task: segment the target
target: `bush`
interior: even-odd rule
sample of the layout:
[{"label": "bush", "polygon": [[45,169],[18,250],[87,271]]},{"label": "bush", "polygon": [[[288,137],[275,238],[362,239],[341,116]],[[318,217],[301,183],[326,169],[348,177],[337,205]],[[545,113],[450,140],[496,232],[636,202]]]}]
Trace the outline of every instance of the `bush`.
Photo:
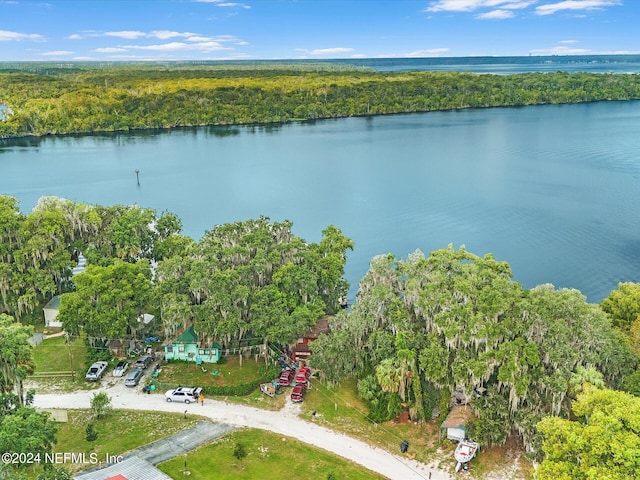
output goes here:
[{"label": "bush", "polygon": [[401,402],[397,394],[382,391],[373,375],[369,375],[358,382],[358,394],[365,402],[369,410],[368,419],[376,423],[382,423],[398,416],[402,410]]},{"label": "bush", "polygon": [[241,443],[236,443],[233,453],[233,455],[236,459],[241,460],[247,456],[247,453],[245,448],[243,444]]},{"label": "bush", "polygon": [[93,442],[97,440],[98,436],[97,431],[96,431],[93,423],[88,423],[86,429],[86,440],[90,442]]},{"label": "bush", "polygon": [[85,340],[86,347],[87,347],[85,356],[86,368],[88,368],[94,363],[98,361],[105,361],[110,362],[113,358],[111,352],[108,348],[107,342],[97,342],[101,345],[90,345]]},{"label": "bush", "polygon": [[230,396],[244,396],[249,394],[258,389],[261,383],[272,381],[279,375],[280,367],[272,365],[257,379],[249,382],[242,382],[236,385],[222,386],[203,386],[203,394],[207,395]]}]

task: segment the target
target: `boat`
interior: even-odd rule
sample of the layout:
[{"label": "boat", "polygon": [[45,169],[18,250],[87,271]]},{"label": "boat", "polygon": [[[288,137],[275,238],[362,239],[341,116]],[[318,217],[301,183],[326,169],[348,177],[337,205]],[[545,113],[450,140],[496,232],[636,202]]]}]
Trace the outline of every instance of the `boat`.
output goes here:
[{"label": "boat", "polygon": [[479,444],[471,440],[462,440],[457,445],[454,453],[454,457],[458,463],[457,464],[455,471],[459,471],[462,466],[474,458],[479,448]]}]

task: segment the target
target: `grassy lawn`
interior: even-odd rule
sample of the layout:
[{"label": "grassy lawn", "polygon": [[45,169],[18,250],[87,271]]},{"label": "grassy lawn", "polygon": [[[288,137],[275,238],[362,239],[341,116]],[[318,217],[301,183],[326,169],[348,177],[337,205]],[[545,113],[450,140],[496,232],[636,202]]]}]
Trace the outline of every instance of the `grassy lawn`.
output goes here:
[{"label": "grassy lawn", "polygon": [[[197,365],[193,362],[175,362],[162,364],[162,370],[159,375],[158,380],[163,383],[176,383],[184,385],[211,386],[209,385],[222,386],[229,386],[244,382],[252,381],[258,377],[264,370],[265,366],[264,361],[260,360],[257,362],[253,359],[244,359],[241,366],[238,357],[226,357],[220,363],[214,364],[203,364],[202,367]],[[208,371],[203,372],[202,368]]]},{"label": "grassy lawn", "polygon": [[[174,388],[178,385],[189,386],[230,386],[252,381],[262,376],[265,368],[264,361],[260,358],[257,363],[253,358],[243,360],[241,366],[238,357],[225,357],[222,362],[215,364],[202,364],[207,371],[203,372],[201,367],[193,363],[181,362],[163,363],[157,381],[159,389],[157,393],[163,393],[166,388]],[[209,396],[216,399],[269,410],[279,410],[285,405],[286,394],[282,394],[272,398],[257,390],[246,396]],[[213,372],[218,372],[214,376]]]},{"label": "grassy lawn", "polygon": [[[188,478],[225,480],[242,479],[279,480],[290,478],[297,480],[323,480],[333,478],[343,480],[368,480],[385,478],[341,458],[306,444],[268,432],[254,429],[246,429],[234,432],[210,444],[204,446],[186,455],[157,466],[174,479]],[[247,456],[240,460],[233,456],[237,444],[243,444]]]},{"label": "grassy lawn", "polygon": [[[312,379],[312,387],[308,391],[302,406],[302,418],[312,419],[311,411],[316,411],[316,422],[329,428],[343,432],[396,454],[401,455],[399,445],[405,439],[411,444],[406,456],[427,464],[438,459],[438,467],[452,473],[456,463],[453,457],[455,444],[445,439],[441,444],[439,438],[439,428],[442,418],[419,424],[390,422],[375,425],[366,418],[367,408],[357,395],[356,382],[355,378],[349,378],[336,388],[329,388],[318,381]],[[515,464],[519,466],[518,474],[523,475],[530,467],[524,459],[519,462],[515,461],[513,453],[518,451],[518,445],[482,450],[472,463],[471,474],[472,478],[482,478],[487,474],[497,471],[507,471]]]},{"label": "grassy lawn", "polygon": [[[54,452],[85,453],[85,454],[96,453],[99,459],[105,459],[105,454],[118,455],[138,447],[168,436],[187,428],[193,427],[197,421],[196,416],[190,415],[185,419],[183,415],[160,412],[146,412],[119,410],[113,410],[105,417],[93,422],[98,436],[97,441],[91,442],[86,440],[86,425],[91,422],[91,412],[87,410],[68,410],[68,422],[59,424],[58,440],[53,449]],[[63,467],[73,473],[88,467],[73,463],[64,463]],[[40,473],[38,469],[32,469],[30,477],[35,478]]]},{"label": "grassy lawn", "polygon": [[211,398],[218,400],[223,400],[229,403],[233,403],[272,411],[277,411],[281,409],[285,406],[286,398],[291,389],[285,389],[283,393],[279,394],[272,398],[257,390],[246,396],[211,396]]},{"label": "grassy lawn", "polygon": [[439,436],[438,425],[432,422],[420,424],[387,422],[380,424],[373,423],[366,418],[367,408],[357,395],[355,378],[349,378],[340,385],[334,388],[329,388],[318,381],[312,379],[312,386],[308,391],[302,406],[302,417],[311,419],[311,411],[316,411],[316,422],[333,429],[341,431],[396,454],[400,454],[400,443],[406,439],[410,444],[407,456],[426,463],[434,459],[438,445]]},{"label": "grassy lawn", "polygon": [[[46,390],[67,391],[82,388],[86,388],[97,385],[88,384],[85,380],[86,368],[85,362],[86,348],[82,339],[76,338],[67,344],[65,337],[61,336],[46,339],[33,349],[34,362],[36,367],[34,380],[41,386],[38,390]],[[57,372],[67,372],[69,371],[75,372],[75,378],[67,377],[55,377],[47,378],[39,377],[37,374]]]}]

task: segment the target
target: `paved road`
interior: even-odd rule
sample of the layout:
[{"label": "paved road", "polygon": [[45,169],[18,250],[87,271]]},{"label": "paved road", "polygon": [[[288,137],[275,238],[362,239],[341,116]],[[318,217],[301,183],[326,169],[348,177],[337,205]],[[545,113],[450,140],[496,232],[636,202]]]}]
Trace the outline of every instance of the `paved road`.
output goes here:
[{"label": "paved road", "polygon": [[[451,475],[432,467],[398,456],[379,448],[373,447],[361,441],[301,419],[297,415],[295,409],[287,408],[278,412],[267,411],[254,408],[207,399],[204,405],[194,403],[187,405],[179,403],[167,403],[162,395],[149,395],[139,393],[135,390],[120,388],[112,388],[104,390],[111,396],[113,408],[173,412],[196,414],[231,426],[258,428],[291,437],[331,452],[359,464],[392,480],[453,480]],[[91,398],[96,390],[61,394],[36,394],[34,406],[41,408],[89,408]]]},{"label": "paved road", "polygon": [[218,438],[235,429],[235,428],[223,423],[214,423],[202,421],[191,428],[182,431],[163,439],[151,443],[135,449],[130,453],[146,460],[154,465],[167,461],[193,450],[199,446],[212,440]]}]

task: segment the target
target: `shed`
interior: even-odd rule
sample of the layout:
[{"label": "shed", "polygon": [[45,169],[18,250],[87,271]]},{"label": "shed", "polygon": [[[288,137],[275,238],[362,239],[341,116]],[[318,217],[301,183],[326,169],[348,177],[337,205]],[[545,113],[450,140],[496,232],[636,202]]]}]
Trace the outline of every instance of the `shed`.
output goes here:
[{"label": "shed", "polygon": [[43,310],[45,321],[45,327],[62,327],[62,322],[56,320],[59,312],[60,302],[60,296],[56,295],[44,306]]},{"label": "shed", "polygon": [[181,360],[192,361],[198,363],[216,363],[220,360],[222,347],[218,343],[214,342],[207,344],[200,342],[193,326],[190,326],[175,337],[165,342],[163,346],[164,350],[164,358],[169,361],[174,360]]},{"label": "shed", "polygon": [[476,417],[467,405],[462,405],[453,407],[441,425],[441,432],[446,429],[446,435],[448,439],[459,442],[466,439],[466,426]]}]

